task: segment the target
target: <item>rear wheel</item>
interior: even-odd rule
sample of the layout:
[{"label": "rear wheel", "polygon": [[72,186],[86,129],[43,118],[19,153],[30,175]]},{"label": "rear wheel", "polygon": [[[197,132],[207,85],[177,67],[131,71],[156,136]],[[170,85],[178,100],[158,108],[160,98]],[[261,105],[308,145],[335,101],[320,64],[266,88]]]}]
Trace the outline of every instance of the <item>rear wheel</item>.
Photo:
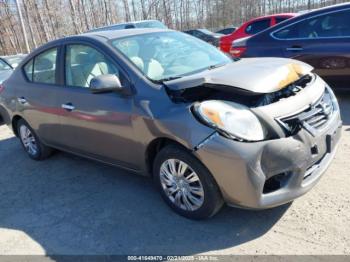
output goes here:
[{"label": "rear wheel", "polygon": [[22,119],[18,121],[17,126],[17,130],[22,146],[29,156],[31,158],[35,160],[42,160],[50,156],[52,152],[52,149],[48,147],[41,143],[37,136],[27,122]]},{"label": "rear wheel", "polygon": [[202,219],[210,217],[217,213],[223,205],[223,201],[218,186],[208,170],[203,164],[190,153],[178,146],[170,145],[161,150],[156,157],[154,164],[154,176],[155,182],[160,191],[163,198],[170,207],[179,214],[188,218],[195,219]]}]

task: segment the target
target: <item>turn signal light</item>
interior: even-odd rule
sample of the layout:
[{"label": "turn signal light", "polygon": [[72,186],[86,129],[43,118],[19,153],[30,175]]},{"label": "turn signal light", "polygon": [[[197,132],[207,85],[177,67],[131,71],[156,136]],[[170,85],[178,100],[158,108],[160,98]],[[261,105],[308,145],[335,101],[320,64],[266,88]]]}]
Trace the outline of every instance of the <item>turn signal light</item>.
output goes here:
[{"label": "turn signal light", "polygon": [[4,85],[0,84],[0,93],[4,91],[5,88]]}]

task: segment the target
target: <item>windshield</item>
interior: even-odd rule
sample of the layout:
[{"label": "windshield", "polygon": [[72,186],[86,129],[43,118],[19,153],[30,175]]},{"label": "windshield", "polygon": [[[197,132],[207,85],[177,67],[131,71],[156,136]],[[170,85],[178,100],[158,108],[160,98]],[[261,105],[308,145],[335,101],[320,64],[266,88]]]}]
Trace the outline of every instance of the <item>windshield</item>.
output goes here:
[{"label": "windshield", "polygon": [[139,22],[135,23],[135,26],[138,28],[154,28],[167,29],[167,28],[162,22],[158,21],[146,21],[142,22]]},{"label": "windshield", "polygon": [[151,33],[126,37],[117,39],[111,41],[113,47],[120,51],[151,80],[164,80],[191,74],[232,62],[232,60],[213,46],[202,41],[196,38],[186,34],[178,32],[160,32],[158,33]]}]

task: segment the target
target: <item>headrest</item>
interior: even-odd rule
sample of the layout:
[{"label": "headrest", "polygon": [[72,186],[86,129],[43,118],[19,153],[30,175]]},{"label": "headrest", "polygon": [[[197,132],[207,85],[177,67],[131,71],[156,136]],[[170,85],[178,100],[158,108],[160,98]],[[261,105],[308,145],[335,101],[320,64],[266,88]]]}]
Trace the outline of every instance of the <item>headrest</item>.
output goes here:
[{"label": "headrest", "polygon": [[89,53],[83,52],[78,53],[75,58],[77,64],[84,65],[94,64],[107,61],[103,55],[96,51],[93,51]]},{"label": "headrest", "polygon": [[39,71],[43,71],[53,69],[54,67],[54,63],[50,60],[47,58],[42,57],[40,58],[39,56],[35,62],[35,70]]},{"label": "headrest", "polygon": [[76,62],[75,60],[76,63],[81,65],[88,64],[90,60],[89,55],[86,53],[80,52],[82,53],[77,54],[75,58]]}]

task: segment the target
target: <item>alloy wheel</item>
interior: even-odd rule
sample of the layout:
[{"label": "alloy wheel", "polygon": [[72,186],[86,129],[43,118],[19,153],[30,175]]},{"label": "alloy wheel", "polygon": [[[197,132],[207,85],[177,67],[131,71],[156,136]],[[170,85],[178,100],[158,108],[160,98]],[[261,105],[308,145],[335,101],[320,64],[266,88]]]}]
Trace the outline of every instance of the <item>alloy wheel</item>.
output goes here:
[{"label": "alloy wheel", "polygon": [[204,190],[201,182],[199,177],[193,169],[189,165],[182,161],[177,159],[169,159],[164,161],[160,168],[160,181],[163,189],[166,195],[173,204],[182,209],[188,211],[194,211],[198,209],[203,205],[204,201]]},{"label": "alloy wheel", "polygon": [[25,148],[28,153],[29,154],[34,156],[35,155],[38,153],[38,148],[35,137],[34,136],[28,127],[24,125],[21,125],[20,128],[20,137],[23,144]]}]

